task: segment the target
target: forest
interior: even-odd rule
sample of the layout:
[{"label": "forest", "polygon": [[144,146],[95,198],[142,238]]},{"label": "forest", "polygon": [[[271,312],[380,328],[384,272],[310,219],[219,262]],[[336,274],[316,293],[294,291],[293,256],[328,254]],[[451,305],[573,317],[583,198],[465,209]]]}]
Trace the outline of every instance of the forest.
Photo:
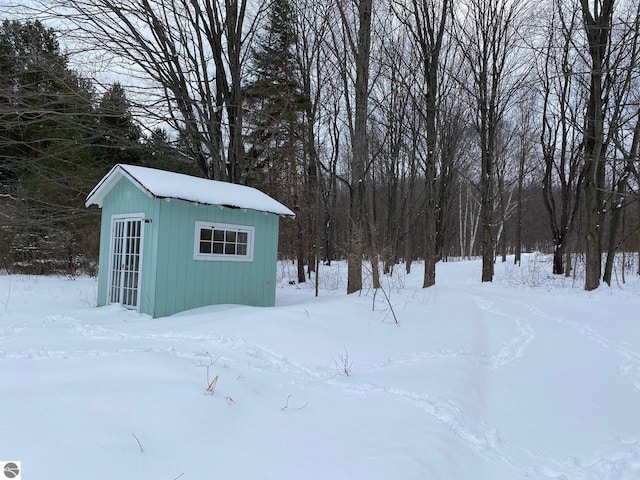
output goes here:
[{"label": "forest", "polygon": [[553,254],[553,275],[570,275],[580,269],[586,291],[611,282],[616,270],[640,253],[640,3],[628,0],[270,0],[50,0],[5,4],[0,33],[0,271],[36,273],[95,274],[98,254],[99,210],[84,208],[85,196],[114,164],[123,163],[166,169],[260,188],[296,212],[296,219],[281,219],[279,256],[297,264],[297,282],[307,281],[321,261],[348,260],[348,293],[359,291],[367,281],[378,287],[381,276],[399,268],[409,271],[417,259],[424,265],[424,288],[436,284],[435,263],[455,258],[482,257],[481,281],[492,281],[495,262],[520,261],[521,253],[537,251]]}]

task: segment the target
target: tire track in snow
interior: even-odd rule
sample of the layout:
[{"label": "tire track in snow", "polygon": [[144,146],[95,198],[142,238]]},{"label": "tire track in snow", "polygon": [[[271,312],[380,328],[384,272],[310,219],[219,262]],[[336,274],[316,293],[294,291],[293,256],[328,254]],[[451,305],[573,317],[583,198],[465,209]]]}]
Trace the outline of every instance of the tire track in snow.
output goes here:
[{"label": "tire track in snow", "polygon": [[[156,340],[189,341],[212,343],[214,347],[227,348],[237,355],[232,361],[237,370],[245,368],[253,372],[273,374],[286,373],[295,377],[296,381],[330,386],[346,392],[361,394],[384,395],[415,405],[443,424],[472,449],[486,459],[506,466],[511,470],[525,476],[526,471],[514,462],[509,451],[509,446],[502,441],[497,430],[480,423],[475,423],[467,418],[463,407],[448,399],[423,393],[417,393],[390,386],[379,386],[369,383],[354,382],[352,377],[348,378],[340,377],[331,365],[324,368],[314,368],[292,360],[286,356],[237,337],[225,337],[214,335],[194,335],[182,333],[142,334],[134,334],[128,335],[106,329],[83,326],[82,329],[87,336],[109,337],[113,336],[138,340]],[[445,359],[454,357],[473,360],[489,368],[498,368],[518,359],[532,339],[531,327],[523,323],[516,322],[518,326],[518,333],[495,354],[475,354],[471,352],[440,351],[411,354],[390,364],[399,366],[418,361],[423,361],[437,357]],[[360,372],[381,367],[374,365],[356,370]],[[384,368],[392,365],[383,365]]]},{"label": "tire track in snow", "polygon": [[572,462],[579,471],[584,471],[589,480],[637,480],[640,476],[640,439],[636,438],[632,440],[618,438],[614,445],[603,451],[597,452],[593,455],[593,459],[588,461],[576,461]]},{"label": "tire track in snow", "polygon": [[[152,333],[126,333],[94,325],[84,324],[70,317],[62,317],[53,315],[47,317],[46,324],[66,324],[71,327],[71,331],[84,337],[99,340],[144,341],[159,341],[175,343],[184,342],[205,343],[235,351],[244,352],[258,361],[256,362],[247,361],[247,366],[262,371],[276,372],[278,369],[315,379],[335,375],[330,369],[324,370],[309,368],[299,363],[294,362],[284,356],[260,346],[252,344],[238,337],[206,334],[189,334],[182,332]],[[475,361],[479,364],[492,369],[497,369],[516,362],[523,354],[527,346],[533,339],[533,331],[526,321],[516,317],[517,332],[509,341],[503,344],[498,352],[494,353],[475,352],[468,350],[454,351],[444,350],[412,352],[387,361],[358,368],[360,372],[373,371],[399,367],[441,359],[453,359],[457,358]],[[480,308],[493,314],[508,316],[491,308],[492,304],[478,297],[474,297]]]},{"label": "tire track in snow", "polygon": [[[126,341],[144,341],[187,342],[201,343],[228,350],[235,353],[240,353],[247,357],[244,361],[245,367],[256,371],[272,373],[286,372],[311,379],[327,376],[325,372],[318,371],[291,360],[285,356],[247,341],[240,337],[205,334],[189,334],[181,332],[161,333],[135,333],[129,334],[90,325],[77,325],[73,330],[89,338],[102,340],[115,339]],[[203,357],[204,349],[192,354],[194,359]],[[232,359],[224,358],[226,362],[240,363],[238,358]],[[217,355],[213,356],[223,359]]]}]

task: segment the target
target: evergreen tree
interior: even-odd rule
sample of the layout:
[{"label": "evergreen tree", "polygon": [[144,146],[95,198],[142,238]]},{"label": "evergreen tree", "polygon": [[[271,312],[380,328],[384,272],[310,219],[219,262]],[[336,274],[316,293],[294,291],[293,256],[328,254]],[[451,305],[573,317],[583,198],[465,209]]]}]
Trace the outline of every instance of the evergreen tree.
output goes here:
[{"label": "evergreen tree", "polygon": [[0,27],[0,159],[0,207],[5,214],[0,217],[0,266],[7,268],[28,267],[35,273],[56,270],[74,270],[79,255],[77,249],[80,238],[84,242],[87,237],[82,230],[90,225],[94,230],[97,217],[83,208],[84,195],[99,178],[98,173],[88,168],[90,157],[89,138],[93,122],[93,95],[90,83],[80,77],[68,67],[67,57],[61,51],[54,31],[37,22],[4,21]]},{"label": "evergreen tree", "polygon": [[114,83],[103,95],[96,110],[97,129],[95,155],[97,161],[110,165],[121,163],[126,164],[138,164],[142,163],[141,131],[134,121],[130,104],[125,91],[119,83]]},{"label": "evergreen tree", "polygon": [[304,259],[306,248],[302,237],[301,192],[303,176],[301,118],[309,100],[303,93],[300,71],[296,57],[296,44],[297,40],[293,7],[289,0],[275,0],[271,5],[267,24],[252,52],[253,77],[244,90],[247,132],[244,140],[248,143],[245,181],[261,189],[292,206],[297,216],[295,225],[284,225],[282,237],[287,240],[295,238],[294,242],[283,245],[286,254],[294,252],[298,259],[298,282],[305,282]]},{"label": "evergreen tree", "polygon": [[167,131],[161,128],[156,128],[151,133],[149,137],[144,139],[143,144],[144,154],[143,163],[149,167],[197,176],[201,175],[200,171],[190,155],[188,150],[183,146],[179,136],[179,141],[172,141]]},{"label": "evergreen tree", "polygon": [[52,129],[59,131],[57,127],[62,116],[78,99],[75,95],[79,80],[67,71],[67,59],[62,55],[53,30],[45,28],[40,22],[26,23],[5,20],[0,28],[0,116],[0,163],[3,172],[2,177],[16,181],[21,172],[32,170],[41,158],[47,156],[47,150],[55,138]]},{"label": "evergreen tree", "polygon": [[245,138],[248,145],[246,173],[251,183],[259,183],[261,187],[268,189],[281,184],[285,180],[291,185],[291,179],[286,178],[291,174],[297,153],[298,143],[297,131],[301,113],[307,101],[302,93],[300,77],[295,55],[296,36],[292,8],[288,0],[275,0],[272,5],[267,26],[259,37],[256,48],[252,50],[253,77],[244,90],[248,131]]}]

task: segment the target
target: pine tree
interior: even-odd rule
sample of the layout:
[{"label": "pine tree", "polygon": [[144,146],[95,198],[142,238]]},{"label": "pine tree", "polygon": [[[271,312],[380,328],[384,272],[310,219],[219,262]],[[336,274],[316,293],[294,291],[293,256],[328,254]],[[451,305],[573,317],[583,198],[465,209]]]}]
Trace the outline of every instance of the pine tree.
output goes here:
[{"label": "pine tree", "polygon": [[134,122],[129,101],[125,91],[119,83],[115,83],[104,93],[96,110],[97,127],[96,144],[94,155],[97,160],[109,165],[121,163],[126,164],[138,164],[142,162],[141,137],[141,130]]},{"label": "pine tree", "polygon": [[96,230],[96,218],[85,210],[83,204],[84,195],[99,178],[90,167],[89,139],[93,128],[93,93],[91,84],[69,68],[67,57],[61,52],[55,31],[38,22],[4,21],[0,27],[0,162],[0,210],[5,214],[0,217],[0,266],[10,270],[17,267],[27,268],[34,273],[75,269],[79,258],[78,243],[89,237],[83,229]]},{"label": "pine tree", "polygon": [[[292,206],[297,216],[294,231],[283,231],[283,238],[295,238],[295,249],[298,260],[298,282],[305,282],[304,264],[305,246],[303,242],[300,192],[301,188],[300,159],[302,154],[301,137],[301,116],[309,101],[303,93],[295,49],[297,40],[293,7],[289,0],[275,0],[272,4],[267,25],[260,36],[256,48],[252,50],[253,77],[244,90],[245,103],[248,131],[245,138],[248,145],[245,173],[245,182],[260,188]],[[288,186],[287,193],[283,193],[283,185]]]},{"label": "pine tree", "polygon": [[297,147],[298,139],[296,135],[300,116],[306,101],[302,93],[300,75],[295,56],[296,34],[293,27],[292,7],[288,0],[275,0],[270,12],[268,25],[259,37],[257,47],[252,50],[253,77],[244,90],[247,113],[247,122],[249,130],[245,138],[248,145],[248,158],[247,173],[255,180],[261,175],[254,170],[277,169],[291,161]]},{"label": "pine tree", "polygon": [[155,168],[197,176],[202,174],[190,155],[188,150],[181,145],[180,136],[177,140],[172,140],[166,130],[158,127],[153,130],[149,136],[145,138],[142,145],[144,154],[143,164]]}]

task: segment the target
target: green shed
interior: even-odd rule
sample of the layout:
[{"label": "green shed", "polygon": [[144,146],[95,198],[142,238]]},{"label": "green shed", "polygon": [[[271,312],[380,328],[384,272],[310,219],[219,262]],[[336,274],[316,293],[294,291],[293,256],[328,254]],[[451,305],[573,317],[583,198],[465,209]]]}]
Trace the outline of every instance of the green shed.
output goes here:
[{"label": "green shed", "polygon": [[101,306],[117,303],[155,317],[167,316],[181,311],[214,304],[240,304],[256,306],[271,306],[275,304],[276,272],[279,216],[296,216],[291,210],[267,195],[253,188],[144,167],[118,164],[96,186],[87,197],[85,206],[96,205],[102,208],[97,304]]}]

